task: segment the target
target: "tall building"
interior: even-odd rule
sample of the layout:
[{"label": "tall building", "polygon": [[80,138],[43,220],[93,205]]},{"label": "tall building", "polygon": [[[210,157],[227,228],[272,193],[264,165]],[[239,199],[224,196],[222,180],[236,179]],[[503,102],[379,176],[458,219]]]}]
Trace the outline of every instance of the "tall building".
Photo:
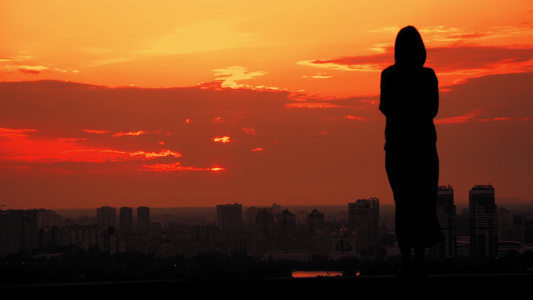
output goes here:
[{"label": "tall building", "polygon": [[457,222],[456,207],[454,203],[454,191],[452,185],[438,187],[437,206],[437,214],[441,230],[444,236],[444,242],[439,244],[438,255],[444,257],[455,257],[457,254]]},{"label": "tall building", "polygon": [[316,233],[321,229],[322,229],[325,223],[325,218],[324,213],[321,212],[316,209],[314,209],[306,216],[307,222],[308,230],[311,234],[315,234]]},{"label": "tall building", "polygon": [[469,192],[469,212],[470,234],[470,250],[472,258],[493,258],[497,257],[498,225],[497,207],[495,203],[495,192],[494,187],[490,184],[486,185],[475,185]]},{"label": "tall building", "polygon": [[0,211],[0,256],[2,255],[24,253],[26,254],[30,253],[38,248],[38,210],[31,209],[29,210],[16,210]]},{"label": "tall building", "polygon": [[272,235],[273,227],[273,215],[266,210],[267,209],[262,209],[256,213],[255,220],[257,234],[262,237],[268,237],[271,233]]},{"label": "tall building", "polygon": [[116,224],[116,208],[107,206],[102,206],[104,207],[97,208],[97,224],[102,227],[106,229],[109,228],[113,228],[113,231]]},{"label": "tall building", "polygon": [[142,206],[137,208],[137,224],[136,222],[137,228],[137,232],[143,234],[145,234],[149,232],[150,220],[150,209],[151,208]]},{"label": "tall building", "polygon": [[533,243],[533,220],[527,218],[526,217],[524,221],[523,232],[523,237],[524,243]]},{"label": "tall building", "polygon": [[273,203],[271,207],[272,213],[273,215],[277,215],[281,214],[282,207],[281,206],[281,205],[274,203]]},{"label": "tall building", "polygon": [[260,210],[260,209],[254,206],[250,207],[244,212],[243,217],[243,222],[248,228],[252,229],[255,227],[256,223],[256,219],[257,215]]},{"label": "tall building", "polygon": [[500,207],[497,212],[498,216],[498,241],[500,242],[507,241],[511,241],[513,238],[513,213],[509,210],[505,208],[501,207]]},{"label": "tall building", "polygon": [[374,197],[367,199],[359,199],[353,203],[348,203],[348,219],[351,229],[355,230],[357,239],[357,245],[358,251],[367,251],[375,249],[378,245],[379,233],[379,199]]},{"label": "tall building", "polygon": [[296,231],[296,218],[295,214],[292,213],[288,210],[286,209],[281,212],[279,219],[279,224],[281,233],[283,237],[288,237],[293,235]]},{"label": "tall building", "polygon": [[56,213],[55,211],[46,209],[39,209],[38,212],[38,227],[43,228],[43,227],[62,226],[64,223],[64,218]]},{"label": "tall building", "polygon": [[513,216],[513,231],[511,240],[516,241],[517,241],[523,244],[525,241],[525,229],[526,219],[524,215],[518,214]]},{"label": "tall building", "polygon": [[123,207],[121,208],[120,209],[120,233],[128,235],[133,233],[133,209],[130,207]]},{"label": "tall building", "polygon": [[234,204],[217,205],[217,224],[220,229],[222,233],[227,233],[239,231],[243,228],[242,205],[236,203]]}]

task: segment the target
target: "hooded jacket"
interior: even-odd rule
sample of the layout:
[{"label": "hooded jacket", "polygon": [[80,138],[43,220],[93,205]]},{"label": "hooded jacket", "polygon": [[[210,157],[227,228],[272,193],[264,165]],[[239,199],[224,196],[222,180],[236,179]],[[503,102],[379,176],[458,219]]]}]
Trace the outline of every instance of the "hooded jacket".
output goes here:
[{"label": "hooded jacket", "polygon": [[398,33],[395,43],[395,64],[382,71],[381,78],[380,110],[386,116],[385,141],[385,150],[392,151],[396,150],[415,151],[429,147],[435,147],[436,139],[436,133],[433,118],[437,115],[439,103],[438,81],[434,71],[423,66],[426,60],[426,49],[419,33],[413,26],[406,26]]}]

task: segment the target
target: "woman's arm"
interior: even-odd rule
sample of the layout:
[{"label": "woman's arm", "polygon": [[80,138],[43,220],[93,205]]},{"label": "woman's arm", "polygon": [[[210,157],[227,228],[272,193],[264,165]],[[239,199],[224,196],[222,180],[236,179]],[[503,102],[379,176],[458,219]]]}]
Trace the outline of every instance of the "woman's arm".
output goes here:
[{"label": "woman's arm", "polygon": [[386,116],[390,116],[391,110],[392,112],[391,105],[392,107],[391,99],[390,86],[389,77],[389,73],[388,69],[384,69],[381,74],[380,91],[380,103],[379,108],[382,113]]},{"label": "woman's arm", "polygon": [[380,101],[379,110],[387,117],[397,117],[408,120],[415,120],[421,118],[433,118],[438,114],[439,100],[438,81],[434,71],[432,69],[426,68],[416,71],[399,72],[390,68],[387,68],[381,72],[380,95]]},{"label": "woman's arm", "polygon": [[429,96],[430,94],[430,99],[428,99],[430,102],[430,110],[431,116],[433,119],[437,115],[439,107],[439,97],[438,80],[436,75],[434,71],[432,69],[431,72],[430,91]]}]

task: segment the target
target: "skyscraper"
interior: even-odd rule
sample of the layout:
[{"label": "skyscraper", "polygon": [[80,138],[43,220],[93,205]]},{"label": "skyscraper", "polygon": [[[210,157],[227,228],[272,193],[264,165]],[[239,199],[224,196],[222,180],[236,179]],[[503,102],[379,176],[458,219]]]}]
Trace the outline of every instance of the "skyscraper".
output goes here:
[{"label": "skyscraper", "polygon": [[454,191],[452,185],[438,187],[437,206],[437,214],[441,230],[444,236],[444,242],[439,244],[438,255],[445,257],[455,257],[457,253],[457,224],[456,207],[454,203]]},{"label": "skyscraper", "polygon": [[143,234],[144,234],[148,233],[149,229],[150,221],[150,209],[151,208],[142,206],[137,208],[137,232]]},{"label": "skyscraper", "polygon": [[320,229],[324,226],[325,222],[325,218],[324,213],[321,212],[316,209],[314,209],[306,216],[307,222],[308,230],[311,234],[315,234]]},{"label": "skyscraper", "polygon": [[264,237],[268,237],[271,233],[272,235],[273,225],[273,218],[272,214],[267,211],[266,209],[262,209],[256,213],[255,219],[256,227],[255,227],[259,236]]},{"label": "skyscraper", "polygon": [[378,244],[379,234],[379,199],[373,197],[368,199],[359,199],[353,203],[348,203],[348,216],[350,227],[356,231],[358,250],[364,251],[373,250]]},{"label": "skyscraper", "polygon": [[291,236],[295,233],[296,229],[296,218],[295,214],[292,213],[288,210],[286,209],[281,212],[279,219],[279,222],[280,230],[282,237],[286,237]]},{"label": "skyscraper", "polygon": [[114,228],[116,224],[115,222],[116,216],[116,208],[107,206],[102,206],[104,207],[97,208],[97,224],[105,228],[106,229],[110,227]]},{"label": "skyscraper", "polygon": [[38,248],[38,210],[31,209],[29,210],[16,210],[0,211],[0,255],[23,253],[27,254],[30,253]]},{"label": "skyscraper", "polygon": [[222,232],[225,233],[233,232],[241,230],[243,226],[242,209],[242,205],[237,203],[233,204],[217,205],[217,224]]},{"label": "skyscraper", "polygon": [[470,246],[471,256],[475,258],[495,258],[497,255],[498,226],[497,221],[497,207],[495,203],[495,191],[493,186],[489,183],[488,185],[477,185],[472,188],[469,193],[469,210],[470,232]]},{"label": "skyscraper", "polygon": [[125,234],[132,234],[133,232],[133,211],[131,207],[124,207],[120,208],[120,233]]}]

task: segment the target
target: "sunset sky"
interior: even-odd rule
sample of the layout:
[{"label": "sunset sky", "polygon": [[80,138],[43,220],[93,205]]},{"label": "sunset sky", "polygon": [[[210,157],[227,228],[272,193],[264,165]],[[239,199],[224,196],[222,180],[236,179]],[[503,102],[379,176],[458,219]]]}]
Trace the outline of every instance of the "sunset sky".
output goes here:
[{"label": "sunset sky", "polygon": [[472,185],[493,183],[498,203],[533,202],[531,187],[533,180],[533,2],[529,0],[445,1],[249,1],[133,1],[3,0],[0,4],[0,201],[1,208],[91,208],[104,205],[137,207],[206,206],[237,202],[246,206],[346,204],[361,198],[378,197],[382,203],[393,203],[384,168],[384,118],[378,110],[380,71],[394,62],[392,47],[399,28],[414,25],[421,33],[428,51],[426,66],[436,70],[440,87],[440,110],[436,119],[441,170],[440,184],[454,186],[456,202],[466,203]]}]

